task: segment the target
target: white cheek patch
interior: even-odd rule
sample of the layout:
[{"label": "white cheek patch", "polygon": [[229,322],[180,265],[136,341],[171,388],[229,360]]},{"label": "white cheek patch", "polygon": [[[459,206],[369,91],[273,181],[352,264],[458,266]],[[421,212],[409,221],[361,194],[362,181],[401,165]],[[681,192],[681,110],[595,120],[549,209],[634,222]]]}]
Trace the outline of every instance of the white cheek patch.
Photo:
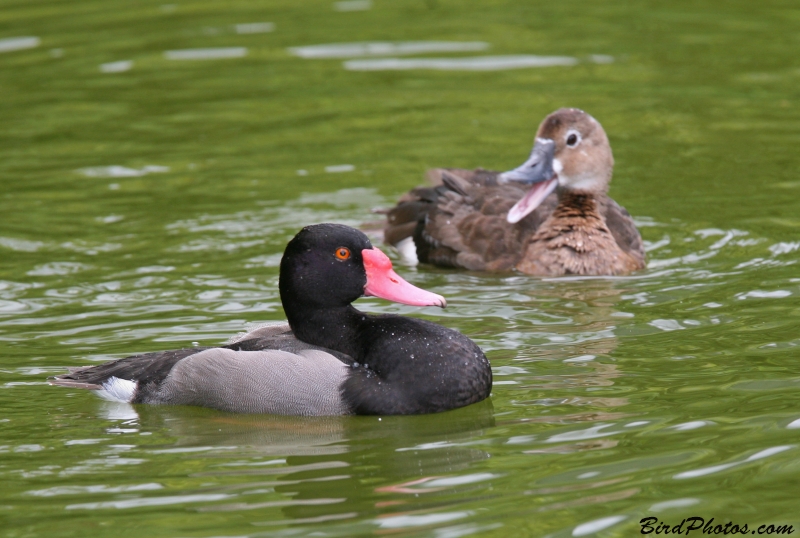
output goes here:
[{"label": "white cheek patch", "polygon": [[552,164],[553,169],[558,179],[558,184],[563,186],[565,183],[565,178],[562,177],[563,166],[560,160],[554,157]]},{"label": "white cheek patch", "polygon": [[573,178],[565,178],[565,182],[561,185],[568,185],[570,189],[574,190],[589,191],[593,191],[598,189],[601,187],[602,183],[601,179],[595,176],[581,176]]},{"label": "white cheek patch", "polygon": [[601,186],[602,182],[601,178],[593,174],[580,174],[576,176],[570,176],[563,173],[563,165],[559,159],[553,159],[553,170],[555,171],[558,178],[558,184],[563,187],[567,187],[573,190],[595,190]]}]

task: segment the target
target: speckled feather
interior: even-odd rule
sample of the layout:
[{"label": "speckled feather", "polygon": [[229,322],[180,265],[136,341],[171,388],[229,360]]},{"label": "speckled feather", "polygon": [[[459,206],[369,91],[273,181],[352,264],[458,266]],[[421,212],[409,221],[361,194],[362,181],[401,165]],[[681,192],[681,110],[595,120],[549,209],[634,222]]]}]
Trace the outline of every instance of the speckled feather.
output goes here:
[{"label": "speckled feather", "polygon": [[[415,414],[423,412],[436,412],[471,404],[489,397],[492,384],[492,376],[489,361],[477,345],[459,332],[427,321],[392,315],[366,317],[359,330],[363,347],[354,355],[357,361],[365,361],[364,357],[375,357],[379,359],[366,364],[360,362],[344,385],[344,393],[351,408],[358,414]],[[376,383],[369,380],[376,377],[381,380]]]},{"label": "speckled feather", "polygon": [[631,218],[611,220],[622,224],[614,227],[615,234],[608,224],[607,213],[612,212],[627,216],[627,212],[606,196],[572,193],[562,195],[561,202],[531,238],[517,267],[523,273],[540,276],[570,274],[582,275],[591,274],[616,275],[628,273],[644,267],[644,253],[639,235],[632,223],[626,227]]}]

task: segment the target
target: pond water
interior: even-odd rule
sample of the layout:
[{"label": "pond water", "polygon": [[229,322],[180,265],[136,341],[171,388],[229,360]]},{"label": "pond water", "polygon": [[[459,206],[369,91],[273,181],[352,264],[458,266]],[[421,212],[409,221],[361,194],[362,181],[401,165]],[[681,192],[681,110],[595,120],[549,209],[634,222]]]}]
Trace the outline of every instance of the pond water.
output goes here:
[{"label": "pond water", "polygon": [[[800,272],[800,114],[799,7],[790,1],[553,2],[389,0],[59,2],[4,0],[0,14],[0,435],[0,537],[433,536],[638,536],[641,519],[651,517],[674,526],[690,516],[743,526],[800,524]],[[648,269],[627,277],[543,279],[397,266],[407,280],[448,297],[447,311],[396,306],[373,298],[358,301],[369,312],[399,312],[436,321],[473,337],[491,359],[496,380],[490,401],[432,416],[319,418],[238,416],[202,409],[111,405],[86,392],[50,387],[45,379],[66,369],[141,352],[223,342],[250,324],[284,319],[276,288],[279,259],[286,241],[304,224],[331,221],[360,226],[380,218],[370,210],[390,205],[435,166],[513,168],[526,158],[536,126],[546,114],[563,105],[584,108],[605,125],[617,159],[611,195],[634,215],[648,247]]]}]

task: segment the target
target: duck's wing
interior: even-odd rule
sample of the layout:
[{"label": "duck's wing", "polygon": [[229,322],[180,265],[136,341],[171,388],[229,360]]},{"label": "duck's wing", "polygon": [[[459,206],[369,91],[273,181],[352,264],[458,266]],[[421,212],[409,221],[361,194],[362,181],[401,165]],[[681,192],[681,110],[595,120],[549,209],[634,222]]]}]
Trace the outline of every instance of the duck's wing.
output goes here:
[{"label": "duck's wing", "polygon": [[94,390],[104,399],[129,403],[194,405],[241,413],[263,413],[293,415],[338,415],[350,413],[340,394],[340,388],[349,373],[353,360],[349,356],[296,340],[286,323],[259,328],[243,335],[230,344],[220,347],[185,349],[141,354],[98,365],[71,369],[69,373],[57,376],[48,380],[53,385]]},{"label": "duck's wing", "polygon": [[137,382],[140,387],[159,384],[169,373],[178,361],[209,348],[188,348],[177,350],[146,353],[108,362],[95,366],[89,366],[70,369],[69,373],[56,376],[49,379],[51,385],[103,391],[109,380],[113,378]]},{"label": "duck's wing", "polygon": [[404,197],[397,206],[388,213],[386,239],[403,253],[411,239],[418,261],[446,267],[458,267],[473,270],[502,271],[512,269],[523,252],[522,243],[552,211],[557,203],[555,195],[551,196],[531,215],[519,223],[511,224],[506,221],[507,212],[524,194],[524,188],[514,185],[497,185],[498,172],[484,170],[436,169],[428,173],[437,186],[413,190]]},{"label": "duck's wing", "polygon": [[[52,385],[93,390],[104,390],[103,384],[111,378],[137,381],[141,386],[156,385],[163,381],[178,361],[209,348],[204,347],[154,352],[135,355],[93,366],[70,368],[68,373],[54,377],[49,380]],[[260,350],[271,349],[283,349],[288,351],[314,348],[295,339],[287,322],[262,325],[233,338],[226,347],[230,349]]]},{"label": "duck's wing", "polygon": [[386,224],[384,228],[384,241],[400,249],[403,243],[413,239],[418,224],[424,221],[427,215],[435,206],[440,195],[439,191],[440,187],[422,187],[413,189],[407,193],[399,200],[398,204],[387,212]]},{"label": "duck's wing", "polygon": [[260,351],[277,350],[295,354],[308,350],[313,350],[323,352],[333,356],[346,365],[354,364],[354,359],[348,355],[329,349],[303,342],[295,337],[288,323],[282,322],[280,323],[270,323],[256,328],[231,339],[230,343],[220,347],[236,351]]},{"label": "duck's wing", "polygon": [[643,242],[640,234],[631,216],[626,209],[609,197],[605,197],[604,203],[602,209],[606,223],[612,235],[620,248],[630,256],[638,266],[633,270],[645,267],[645,252]]},{"label": "duck's wing", "polygon": [[[402,196],[395,207],[388,210],[384,236],[385,242],[396,247],[405,240],[412,239],[419,224],[424,222],[427,215],[436,208],[440,200],[453,186],[452,181],[463,180],[467,184],[484,185],[488,183],[496,185],[496,177],[499,173],[481,169],[471,170],[452,168],[436,168],[427,171],[426,176],[431,186],[415,188]],[[445,179],[451,179],[450,184],[445,184]]]},{"label": "duck's wing", "polygon": [[352,369],[331,354],[320,350],[308,349],[294,353],[278,350],[241,351],[223,348],[210,348],[179,361],[158,388],[141,397],[140,403],[204,406],[229,412],[311,416],[324,416],[350,414],[350,409],[343,399],[341,388]]}]

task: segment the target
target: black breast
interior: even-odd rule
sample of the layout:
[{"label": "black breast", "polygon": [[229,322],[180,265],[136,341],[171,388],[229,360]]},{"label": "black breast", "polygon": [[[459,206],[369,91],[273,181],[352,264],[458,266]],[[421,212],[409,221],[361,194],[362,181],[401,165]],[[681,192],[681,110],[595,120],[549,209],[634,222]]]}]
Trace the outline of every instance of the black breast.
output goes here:
[{"label": "black breast", "polygon": [[489,361],[478,346],[459,332],[422,320],[392,316],[369,317],[361,330],[362,351],[359,364],[353,366],[353,373],[343,386],[343,396],[356,414],[413,414],[438,412],[465,406],[485,399],[491,392],[492,376]]}]

